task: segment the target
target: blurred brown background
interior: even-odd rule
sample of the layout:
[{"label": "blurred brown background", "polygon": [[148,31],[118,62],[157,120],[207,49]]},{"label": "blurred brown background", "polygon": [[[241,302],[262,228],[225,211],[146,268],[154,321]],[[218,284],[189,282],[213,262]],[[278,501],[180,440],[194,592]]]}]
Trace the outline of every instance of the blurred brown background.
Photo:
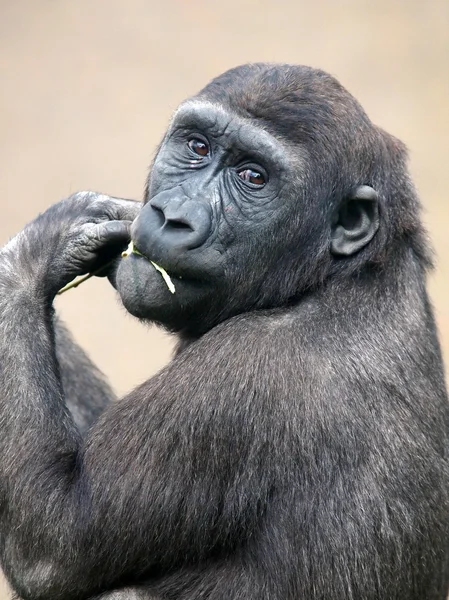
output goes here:
[{"label": "blurred brown background", "polygon": [[[235,64],[251,61],[280,61],[308,64],[329,70],[359,99],[375,122],[405,141],[410,150],[411,168],[425,207],[425,216],[438,255],[437,269],[430,283],[446,357],[449,353],[449,205],[447,175],[449,167],[449,0],[319,0],[314,2],[262,0],[192,1],[179,0],[0,0],[0,243],[4,243],[29,220],[52,203],[76,190],[91,189],[125,197],[141,198],[147,168],[170,115],[180,101],[194,93],[212,77]],[[66,294],[56,302],[75,335],[110,378],[120,394],[162,366],[170,357],[171,341],[159,331],[136,324],[119,305],[107,282],[96,280]],[[6,590],[0,590],[0,599],[9,597]]]}]

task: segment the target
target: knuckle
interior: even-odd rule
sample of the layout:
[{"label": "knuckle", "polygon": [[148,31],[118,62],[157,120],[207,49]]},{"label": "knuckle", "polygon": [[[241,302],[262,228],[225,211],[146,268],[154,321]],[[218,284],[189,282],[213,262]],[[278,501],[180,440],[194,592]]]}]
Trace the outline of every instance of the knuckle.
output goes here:
[{"label": "knuckle", "polygon": [[111,201],[111,199],[108,195],[99,193],[97,193],[91,198],[92,206],[95,208],[104,210],[107,209]]},{"label": "knuckle", "polygon": [[85,244],[92,240],[95,240],[99,238],[99,224],[89,223],[85,223],[81,228],[79,237],[80,243]]},{"label": "knuckle", "polygon": [[97,216],[105,212],[105,208],[109,199],[107,195],[91,191],[81,191],[83,192],[78,192],[69,197],[70,204],[74,204],[78,210],[87,210],[89,215],[90,214]]},{"label": "knuckle", "polygon": [[73,194],[68,198],[79,202],[93,201],[94,199],[97,195],[95,192],[89,191],[80,191]]},{"label": "knuckle", "polygon": [[124,199],[112,197],[106,194],[89,191],[81,191],[72,195],[68,198],[69,204],[75,203],[75,210],[86,210],[86,217],[88,214],[91,218],[108,220],[123,219],[133,220],[137,215],[141,207],[141,203],[133,200]]}]

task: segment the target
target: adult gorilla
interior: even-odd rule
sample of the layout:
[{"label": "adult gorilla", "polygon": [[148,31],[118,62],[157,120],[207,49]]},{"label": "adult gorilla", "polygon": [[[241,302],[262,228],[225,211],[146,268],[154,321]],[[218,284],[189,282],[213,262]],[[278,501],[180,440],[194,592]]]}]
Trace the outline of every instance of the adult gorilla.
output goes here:
[{"label": "adult gorilla", "polygon": [[[439,345],[424,278],[430,264],[416,194],[406,171],[404,145],[372,124],[356,101],[330,75],[305,67],[256,64],[236,68],[222,75],[177,110],[154,161],[141,211],[136,203],[91,193],[76,194],[42,213],[2,250],[0,265],[0,426],[0,537],[2,565],[14,590],[22,599],[69,600],[89,598],[207,600],[444,600],[448,587],[449,529],[448,408]],[[112,394],[53,317],[52,302],[57,291],[75,275],[97,269],[128,244],[130,230],[136,253],[119,261],[111,276],[126,308],[135,316],[160,323],[181,337],[176,357],[165,369],[118,402],[106,407]],[[172,294],[150,260],[165,269],[176,288]]]}]

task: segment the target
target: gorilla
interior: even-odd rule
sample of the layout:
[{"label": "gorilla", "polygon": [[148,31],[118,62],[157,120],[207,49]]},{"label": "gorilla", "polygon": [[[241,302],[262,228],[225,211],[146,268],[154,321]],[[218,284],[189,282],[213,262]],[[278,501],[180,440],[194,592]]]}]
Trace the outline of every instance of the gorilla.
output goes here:
[{"label": "gorilla", "polygon": [[[77,193],[51,207],[29,224],[2,249],[0,263],[0,563],[17,597],[27,600],[444,600],[449,586],[449,410],[438,338],[425,281],[433,259],[420,218],[420,203],[407,171],[404,144],[371,123],[358,102],[329,74],[305,66],[252,64],[226,71],[178,108],[158,149],[147,182],[143,204],[92,192]],[[106,270],[126,309],[137,318],[157,323],[179,336],[177,350],[169,365],[117,403],[105,381],[54,314],[53,299],[74,276]],[[130,255],[120,256],[131,239]]]}]

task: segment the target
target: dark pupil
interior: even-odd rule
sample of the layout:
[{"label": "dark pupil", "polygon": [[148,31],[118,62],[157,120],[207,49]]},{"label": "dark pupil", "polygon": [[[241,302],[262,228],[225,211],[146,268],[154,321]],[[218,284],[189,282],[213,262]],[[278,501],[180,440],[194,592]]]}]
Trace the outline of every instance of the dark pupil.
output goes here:
[{"label": "dark pupil", "polygon": [[244,180],[249,182],[255,185],[263,185],[265,182],[264,176],[261,173],[251,169],[246,169],[244,170],[239,172],[239,176]]},{"label": "dark pupil", "polygon": [[189,148],[196,154],[200,156],[206,156],[209,152],[207,144],[198,139],[193,139],[188,142],[188,144]]}]

